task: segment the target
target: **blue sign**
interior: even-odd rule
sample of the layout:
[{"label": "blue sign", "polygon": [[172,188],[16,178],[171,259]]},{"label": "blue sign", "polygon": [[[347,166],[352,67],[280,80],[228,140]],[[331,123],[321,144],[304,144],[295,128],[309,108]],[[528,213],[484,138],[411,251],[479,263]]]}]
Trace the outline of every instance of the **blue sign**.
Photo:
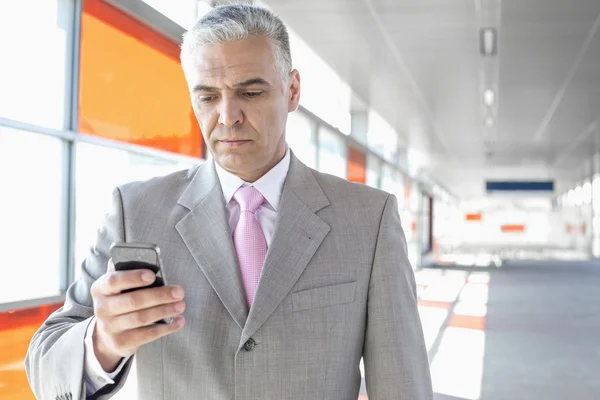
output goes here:
[{"label": "blue sign", "polygon": [[486,192],[495,192],[499,191],[508,192],[554,192],[554,181],[486,181]]}]

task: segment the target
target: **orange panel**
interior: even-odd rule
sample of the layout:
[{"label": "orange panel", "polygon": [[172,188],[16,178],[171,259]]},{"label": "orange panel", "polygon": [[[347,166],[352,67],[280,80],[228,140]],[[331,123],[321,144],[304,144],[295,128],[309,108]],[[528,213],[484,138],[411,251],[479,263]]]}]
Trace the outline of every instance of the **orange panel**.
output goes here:
[{"label": "orange panel", "polygon": [[448,310],[451,308],[452,304],[448,302],[433,301],[425,300],[418,300],[418,306],[421,307],[438,308]]},{"label": "orange panel", "polygon": [[573,225],[569,224],[567,224],[566,229],[566,230],[568,233],[572,233],[574,230]]},{"label": "orange panel", "polygon": [[36,331],[51,313],[62,306],[61,304],[52,304],[29,309],[17,310],[0,313],[0,399],[23,400],[36,400],[30,389],[26,376],[23,364],[30,340]]},{"label": "orange panel", "polygon": [[465,220],[468,221],[481,221],[482,219],[482,214],[480,213],[469,213],[465,215]]},{"label": "orange panel", "polygon": [[501,229],[503,233],[504,232],[524,232],[525,230],[525,225],[519,224],[508,224],[506,225],[502,225]]},{"label": "orange panel", "polygon": [[365,153],[360,150],[352,145],[348,145],[348,154],[347,175],[349,181],[361,183],[366,184],[366,157]]},{"label": "orange panel", "polygon": [[99,0],[85,0],[82,18],[82,29],[79,94],[79,131],[107,138],[151,147],[195,157],[202,157],[203,142],[200,130],[192,109],[189,92],[179,61],[179,45],[111,6]]},{"label": "orange panel", "polygon": [[449,327],[464,328],[469,329],[480,330],[485,331],[485,317],[475,316],[460,315],[454,314],[451,319],[448,325]]}]

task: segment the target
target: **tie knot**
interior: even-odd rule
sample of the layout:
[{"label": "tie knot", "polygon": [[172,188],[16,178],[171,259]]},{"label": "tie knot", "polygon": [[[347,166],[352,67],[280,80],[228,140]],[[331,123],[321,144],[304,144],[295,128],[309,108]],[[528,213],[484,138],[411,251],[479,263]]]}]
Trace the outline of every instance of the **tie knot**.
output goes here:
[{"label": "tie knot", "polygon": [[241,212],[248,211],[253,213],[262,205],[264,201],[264,197],[255,187],[251,186],[247,186],[245,187],[241,187],[236,191],[234,195],[234,199],[238,202],[240,206]]}]

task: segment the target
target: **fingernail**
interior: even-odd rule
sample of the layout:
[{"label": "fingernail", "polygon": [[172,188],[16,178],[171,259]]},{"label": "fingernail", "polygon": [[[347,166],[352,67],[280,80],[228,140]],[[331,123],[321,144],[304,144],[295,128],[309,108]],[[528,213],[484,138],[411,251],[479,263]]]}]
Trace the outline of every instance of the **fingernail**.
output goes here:
[{"label": "fingernail", "polygon": [[174,324],[175,322],[176,327],[182,327],[184,325],[185,321],[184,317],[180,317],[182,316],[175,318]]},{"label": "fingernail", "polygon": [[185,306],[185,305],[182,301],[181,303],[177,303],[175,306],[175,308],[176,312],[180,312],[184,310]]},{"label": "fingernail", "polygon": [[143,281],[150,283],[150,282],[154,281],[155,277],[154,273],[153,273],[149,271],[146,271],[142,273],[142,277]]},{"label": "fingernail", "polygon": [[182,288],[178,287],[172,289],[172,297],[176,299],[178,299],[182,298],[184,294]]}]

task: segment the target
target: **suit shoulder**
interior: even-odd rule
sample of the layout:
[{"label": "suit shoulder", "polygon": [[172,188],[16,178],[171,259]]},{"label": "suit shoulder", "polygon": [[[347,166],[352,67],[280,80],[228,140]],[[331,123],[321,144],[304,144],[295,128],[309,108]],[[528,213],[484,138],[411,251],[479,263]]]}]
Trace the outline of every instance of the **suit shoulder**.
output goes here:
[{"label": "suit shoulder", "polygon": [[354,201],[358,200],[362,203],[366,202],[384,205],[390,195],[389,193],[379,189],[374,188],[365,184],[351,182],[335,176],[310,169],[311,172],[328,198],[332,201],[339,200]]},{"label": "suit shoulder", "polygon": [[162,192],[168,192],[173,194],[183,190],[192,179],[200,166],[195,166],[188,169],[180,170],[173,172],[163,176],[154,177],[146,180],[134,181],[123,184],[118,187],[122,195],[128,197],[132,196],[137,197],[142,197]]}]

